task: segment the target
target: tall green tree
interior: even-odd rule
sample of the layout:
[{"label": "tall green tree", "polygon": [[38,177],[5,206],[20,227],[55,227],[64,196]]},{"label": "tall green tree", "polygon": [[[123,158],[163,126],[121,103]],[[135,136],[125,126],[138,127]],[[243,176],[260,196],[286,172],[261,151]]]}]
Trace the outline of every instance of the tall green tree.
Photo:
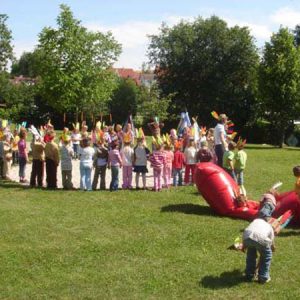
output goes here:
[{"label": "tall green tree", "polygon": [[225,22],[216,16],[206,19],[198,18],[193,22],[182,22],[172,27],[167,26],[163,24],[158,35],[152,35],[148,53],[151,63],[155,66],[159,87],[164,95],[175,94],[172,102],[175,108],[174,114],[186,108],[195,115],[199,115],[200,122],[207,123],[210,119],[210,111],[227,112],[241,128],[250,118],[254,111],[256,80],[256,74],[259,59],[253,37],[251,36],[248,28],[235,26],[230,29]]},{"label": "tall green tree", "polygon": [[121,46],[116,42],[111,33],[91,32],[81,25],[80,21],[75,19],[69,7],[65,5],[60,5],[61,11],[57,19],[57,28],[52,28],[48,27],[43,29],[39,36],[38,50],[42,58],[39,72],[41,76],[43,97],[50,105],[60,112],[77,112],[82,111],[88,113],[96,113],[101,112],[110,98],[115,85],[115,76],[109,69],[116,60],[121,51]]},{"label": "tall green tree", "polygon": [[24,52],[18,60],[14,61],[13,65],[12,63],[11,74],[13,76],[18,76],[22,75],[26,77],[36,78],[36,77],[40,75],[39,72],[40,65],[43,63],[41,55],[41,52],[37,51],[32,51],[34,52]]},{"label": "tall green tree", "polygon": [[0,72],[5,71],[7,67],[8,62],[13,59],[13,48],[11,44],[12,40],[12,35],[6,24],[6,22],[8,18],[8,16],[4,14],[0,14]]},{"label": "tall green tree", "polygon": [[285,132],[289,126],[293,125],[293,120],[298,119],[300,114],[300,49],[294,46],[294,35],[286,28],[280,28],[279,32],[272,35],[270,42],[266,43],[263,51],[263,55],[259,71],[259,91],[263,117],[267,119],[271,124],[276,144],[282,147],[285,137]]},{"label": "tall green tree", "polygon": [[110,102],[109,103],[109,107],[113,118],[113,122],[120,123],[124,123],[130,113],[135,116],[140,93],[140,89],[134,80],[130,78],[118,78],[118,85],[114,92]]}]

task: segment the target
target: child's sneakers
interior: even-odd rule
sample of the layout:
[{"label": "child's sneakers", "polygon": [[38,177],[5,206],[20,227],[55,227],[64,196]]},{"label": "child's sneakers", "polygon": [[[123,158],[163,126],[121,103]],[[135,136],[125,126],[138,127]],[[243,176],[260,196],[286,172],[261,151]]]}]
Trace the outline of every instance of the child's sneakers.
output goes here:
[{"label": "child's sneakers", "polygon": [[271,278],[270,277],[266,279],[260,279],[259,278],[258,283],[263,284],[267,283],[271,281]]}]

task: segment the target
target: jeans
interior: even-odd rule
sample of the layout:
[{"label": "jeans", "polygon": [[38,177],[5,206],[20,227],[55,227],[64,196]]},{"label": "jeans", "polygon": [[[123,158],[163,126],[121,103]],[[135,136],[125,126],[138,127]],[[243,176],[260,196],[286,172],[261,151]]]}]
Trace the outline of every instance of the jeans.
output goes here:
[{"label": "jeans", "polygon": [[44,170],[44,161],[36,159],[33,159],[32,164],[32,170],[30,180],[30,186],[35,187],[37,183],[39,187],[41,187],[43,186]]},{"label": "jeans", "polygon": [[71,189],[73,188],[72,179],[72,170],[63,170],[61,171],[62,177],[62,184],[64,189]]},{"label": "jeans", "polygon": [[248,279],[253,279],[255,275],[256,266],[257,250],[260,254],[258,274],[258,279],[262,281],[266,281],[270,276],[269,271],[270,273],[270,268],[272,257],[272,251],[270,246],[264,246],[255,241],[251,239],[248,239],[244,240],[244,246],[247,247],[246,268],[245,272]]},{"label": "jeans", "polygon": [[92,189],[91,177],[92,169],[92,163],[88,163],[80,162],[80,189],[82,190],[86,190],[91,191]]},{"label": "jeans", "polygon": [[19,177],[23,179],[25,178],[25,174],[26,164],[27,162],[25,157],[19,157]]},{"label": "jeans", "polygon": [[217,165],[221,167],[223,166],[223,161],[224,149],[222,144],[218,144],[220,145],[215,145],[215,152],[217,159]]},{"label": "jeans", "polygon": [[95,170],[94,177],[92,185],[92,189],[95,190],[97,189],[98,181],[100,175],[100,190],[105,190],[106,188],[106,179],[105,181],[106,174],[106,170],[107,166],[105,165],[103,166],[96,166]]},{"label": "jeans", "polygon": [[258,217],[261,218],[271,217],[273,212],[274,212],[275,208],[275,206],[270,203],[266,202],[264,203],[263,203],[258,213]]},{"label": "jeans", "polygon": [[236,183],[237,181],[236,175],[234,170],[225,169],[228,174],[233,178]]},{"label": "jeans", "polygon": [[73,146],[74,156],[72,156],[76,159],[80,158],[79,157],[79,144],[73,144]]},{"label": "jeans", "polygon": [[[175,186],[179,185],[177,186],[182,186],[182,169],[173,169],[173,185]],[[177,182],[177,178],[178,176],[178,180]]]},{"label": "jeans", "polygon": [[244,171],[242,170],[235,170],[236,178],[237,178],[237,182],[239,186],[244,185]]},{"label": "jeans", "polygon": [[118,190],[119,180],[119,166],[111,166],[111,176],[110,191],[114,191]]}]

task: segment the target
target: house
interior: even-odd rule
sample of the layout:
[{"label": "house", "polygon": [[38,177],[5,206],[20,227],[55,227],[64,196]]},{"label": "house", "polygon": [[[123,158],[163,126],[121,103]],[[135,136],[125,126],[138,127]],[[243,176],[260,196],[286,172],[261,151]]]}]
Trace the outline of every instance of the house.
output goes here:
[{"label": "house", "polygon": [[126,78],[130,78],[135,81],[136,84],[140,86],[141,85],[145,86],[149,88],[151,87],[151,86],[155,81],[155,77],[154,73],[150,72],[146,73],[142,73],[141,71],[136,71],[130,68],[113,68],[113,71],[120,77],[126,79]]}]

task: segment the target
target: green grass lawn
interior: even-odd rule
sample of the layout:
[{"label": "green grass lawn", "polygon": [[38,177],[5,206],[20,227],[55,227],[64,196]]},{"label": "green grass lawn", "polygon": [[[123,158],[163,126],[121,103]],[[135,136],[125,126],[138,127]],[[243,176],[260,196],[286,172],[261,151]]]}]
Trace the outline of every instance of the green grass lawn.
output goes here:
[{"label": "green grass lawn", "polygon": [[[226,249],[249,223],[245,221],[216,216],[199,195],[194,187],[183,187],[157,193],[141,191],[97,192],[79,192],[30,190],[8,183],[1,183],[0,214],[0,299],[203,299],[299,299],[300,266],[300,229],[285,229],[277,239],[277,250],[274,255],[271,270],[272,281],[266,285],[260,285],[256,283],[245,283],[241,279],[245,263],[245,254]],[[279,180],[285,182],[281,190],[289,190],[293,188],[294,179],[291,170],[294,165],[299,163],[300,151],[295,149],[279,149],[249,145],[247,149],[248,161],[245,179],[248,194],[254,199],[259,199],[260,195],[274,183]]]}]

